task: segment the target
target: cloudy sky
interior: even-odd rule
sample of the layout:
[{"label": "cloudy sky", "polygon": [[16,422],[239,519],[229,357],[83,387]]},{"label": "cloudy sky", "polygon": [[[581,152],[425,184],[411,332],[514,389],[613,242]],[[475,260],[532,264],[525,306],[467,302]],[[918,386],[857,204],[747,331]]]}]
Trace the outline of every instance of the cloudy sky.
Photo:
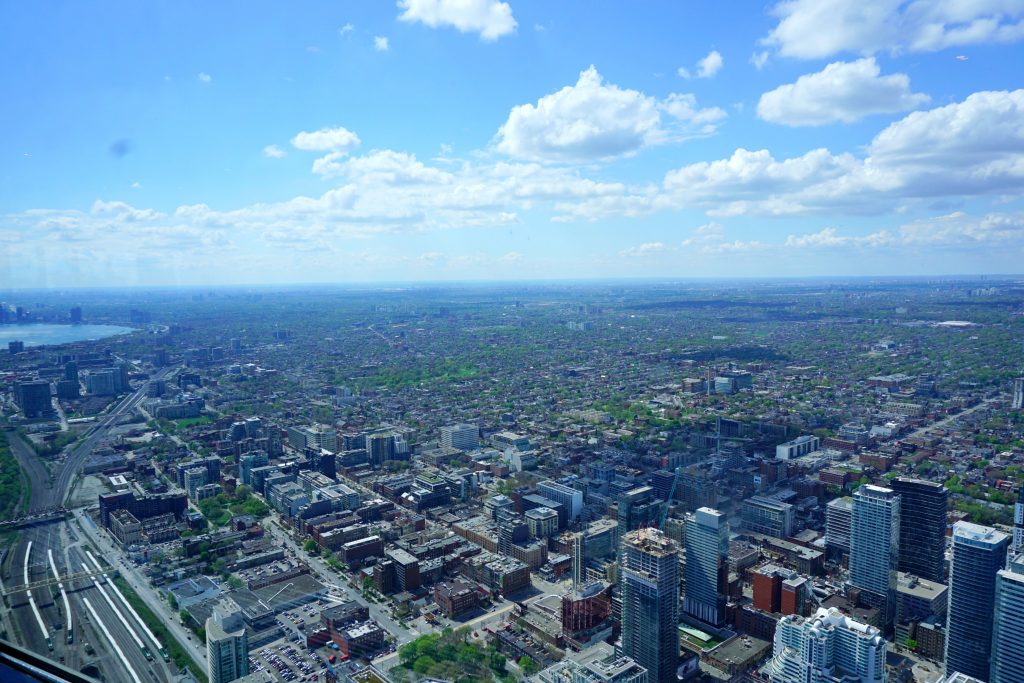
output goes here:
[{"label": "cloudy sky", "polygon": [[572,278],[1020,273],[1024,249],[1024,0],[786,0],[774,3],[391,0],[376,2],[129,2],[3,3],[0,14],[0,287]]}]

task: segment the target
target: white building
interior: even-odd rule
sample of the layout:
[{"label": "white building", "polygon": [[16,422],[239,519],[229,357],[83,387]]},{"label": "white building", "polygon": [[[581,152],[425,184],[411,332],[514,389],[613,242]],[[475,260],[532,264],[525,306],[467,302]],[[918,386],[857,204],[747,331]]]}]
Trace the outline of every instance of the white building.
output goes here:
[{"label": "white building", "polygon": [[855,683],[884,683],[886,679],[885,662],[887,644],[878,629],[846,616],[836,609],[820,608],[814,616],[806,618],[798,615],[787,615],[780,620],[775,633],[773,657],[769,667],[771,683],[833,683],[840,681]]},{"label": "white building", "polygon": [[819,449],[820,441],[818,437],[811,435],[804,435],[785,443],[781,444],[776,447],[776,458],[783,460],[789,460],[801,457]]},{"label": "white building", "polygon": [[850,583],[863,591],[862,597],[883,611],[883,624],[889,624],[894,616],[895,596],[899,555],[899,538],[901,507],[901,497],[891,489],[868,484],[858,488],[853,497],[853,511],[850,549]]},{"label": "white building", "polygon": [[1011,560],[1007,569],[999,571],[996,578],[995,613],[993,628],[990,683],[1013,683],[1024,681],[1024,553]]},{"label": "white building", "polygon": [[[245,628],[240,619],[222,621],[214,617],[209,617],[205,624],[207,651],[207,672],[209,683],[228,683],[249,674],[248,657],[248,644]],[[224,628],[233,628],[229,632]]]},{"label": "white building", "polygon": [[562,505],[567,513],[570,524],[576,521],[582,512],[583,504],[583,492],[550,479],[537,484],[538,493]]},{"label": "white building", "polygon": [[477,425],[471,424],[464,423],[440,427],[440,440],[441,446],[451,448],[467,451],[478,449],[480,445],[479,429]]},{"label": "white building", "polygon": [[309,427],[289,427],[288,432],[289,444],[297,450],[302,451],[308,447],[314,447],[318,449],[325,449],[333,453],[338,451],[336,430],[322,425],[316,425]]}]

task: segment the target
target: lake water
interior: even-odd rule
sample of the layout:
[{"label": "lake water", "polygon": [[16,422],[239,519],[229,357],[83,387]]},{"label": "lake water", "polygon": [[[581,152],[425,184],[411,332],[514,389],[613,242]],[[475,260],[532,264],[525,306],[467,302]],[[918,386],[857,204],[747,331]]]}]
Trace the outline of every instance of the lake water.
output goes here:
[{"label": "lake water", "polygon": [[91,325],[87,324],[77,325],[51,324],[2,324],[0,328],[0,346],[4,352],[9,342],[16,340],[23,341],[26,347],[44,345],[54,345],[89,340],[96,340],[132,332],[134,328],[111,325]]}]

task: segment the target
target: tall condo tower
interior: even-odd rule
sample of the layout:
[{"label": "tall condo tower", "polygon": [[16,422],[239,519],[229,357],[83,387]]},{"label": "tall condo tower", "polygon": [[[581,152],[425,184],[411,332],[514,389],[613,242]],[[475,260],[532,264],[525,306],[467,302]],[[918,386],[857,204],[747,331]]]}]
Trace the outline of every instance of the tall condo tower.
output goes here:
[{"label": "tall condo tower", "polygon": [[621,630],[622,652],[647,669],[650,683],[675,683],[677,663],[679,658],[678,609],[679,599],[678,546],[655,528],[644,528],[624,534],[621,538],[619,560],[619,578],[621,598]]},{"label": "tall condo tower", "polygon": [[966,522],[958,522],[954,526],[952,542],[953,552],[950,574],[945,659],[945,673],[959,672],[984,680],[989,680],[996,578],[999,571],[1004,569],[1010,537],[989,527]]}]

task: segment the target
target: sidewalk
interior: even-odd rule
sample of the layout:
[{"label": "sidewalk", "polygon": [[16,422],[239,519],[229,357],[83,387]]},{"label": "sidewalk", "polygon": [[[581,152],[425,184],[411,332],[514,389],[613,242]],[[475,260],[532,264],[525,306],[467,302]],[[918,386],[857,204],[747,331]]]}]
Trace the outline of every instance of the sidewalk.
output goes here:
[{"label": "sidewalk", "polygon": [[100,551],[103,557],[117,568],[120,574],[146,605],[163,623],[200,667],[206,669],[207,661],[205,643],[199,644],[195,635],[180,624],[179,615],[159,595],[132,565],[121,564],[123,554],[88,521],[81,518],[85,512],[76,509],[75,515],[88,538]]}]

